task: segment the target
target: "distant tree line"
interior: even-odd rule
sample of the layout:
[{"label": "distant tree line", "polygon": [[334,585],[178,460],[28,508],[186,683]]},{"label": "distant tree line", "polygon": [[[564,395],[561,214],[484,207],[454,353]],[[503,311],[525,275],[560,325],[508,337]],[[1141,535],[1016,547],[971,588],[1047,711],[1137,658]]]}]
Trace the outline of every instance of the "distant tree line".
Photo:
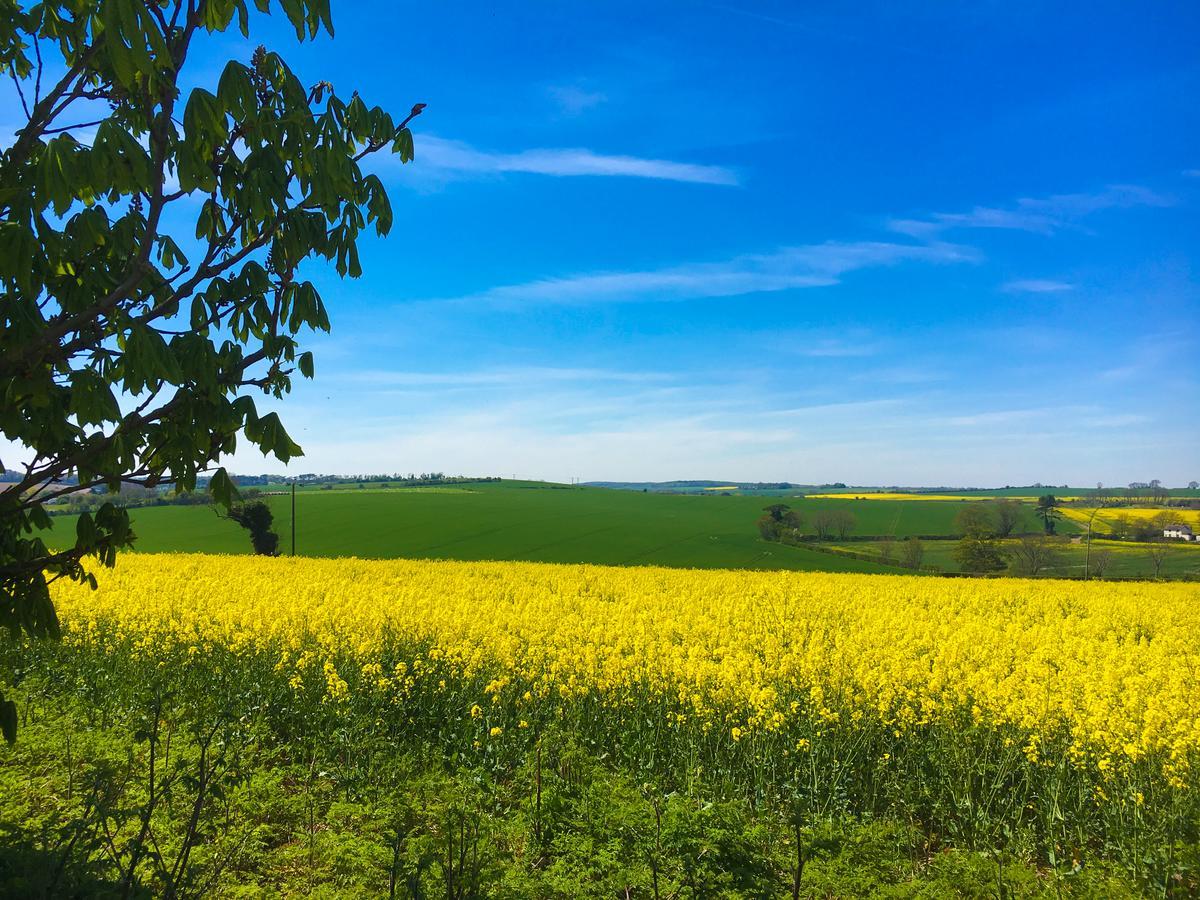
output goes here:
[{"label": "distant tree line", "polygon": [[[757,522],[759,533],[764,540],[788,544],[798,544],[811,537],[806,533],[807,521],[803,513],[790,508],[787,504],[777,503],[766,507]],[[847,540],[858,521],[852,511],[844,509],[822,509],[813,514],[811,534],[819,540]],[[924,554],[924,545],[918,537],[912,535],[899,543],[889,536],[881,542],[882,562],[918,570],[921,566]],[[847,554],[857,556],[861,554]]]},{"label": "distant tree line", "polygon": [[[792,509],[786,504],[773,504],[764,508],[764,515],[758,519],[759,534],[766,540],[795,542],[803,536],[806,526],[806,519],[804,514]],[[835,509],[829,510],[824,509],[814,513],[812,521],[812,529],[817,538],[823,540],[847,538],[856,526],[857,520],[852,511]]]},{"label": "distant tree line", "polygon": [[[211,495],[201,490],[176,492],[169,490],[162,490],[134,484],[122,484],[117,491],[100,490],[92,492],[67,495],[62,501],[49,506],[48,511],[49,515],[69,515],[95,511],[108,502],[125,509],[142,507],[176,505],[180,506],[207,505],[213,501]],[[252,496],[258,491],[242,491],[242,496]]]}]

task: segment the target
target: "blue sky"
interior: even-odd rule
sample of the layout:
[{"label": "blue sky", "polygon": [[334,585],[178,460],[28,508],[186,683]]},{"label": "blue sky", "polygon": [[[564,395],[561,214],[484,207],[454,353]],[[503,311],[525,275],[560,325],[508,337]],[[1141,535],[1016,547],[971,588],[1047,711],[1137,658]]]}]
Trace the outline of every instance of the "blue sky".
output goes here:
[{"label": "blue sky", "polygon": [[[333,317],[333,334],[313,340],[318,374],[283,403],[284,419],[307,452],[292,471],[443,471],[567,480],[703,478],[873,484],[982,485],[1200,479],[1200,272],[1200,7],[1193,3],[1003,4],[572,3],[408,4],[334,1],[336,38],[299,46],[283,23],[259,19],[249,42],[235,35],[212,40],[194,60],[198,81],[213,80],[228,56],[247,57],[258,41],[284,53],[305,83],[323,79],[401,114],[416,100],[430,105],[415,125],[417,162],[380,164],[397,219],[390,238],[364,242],[364,277],[350,282],[312,268]],[[232,461],[238,472],[282,471],[249,450]]]}]

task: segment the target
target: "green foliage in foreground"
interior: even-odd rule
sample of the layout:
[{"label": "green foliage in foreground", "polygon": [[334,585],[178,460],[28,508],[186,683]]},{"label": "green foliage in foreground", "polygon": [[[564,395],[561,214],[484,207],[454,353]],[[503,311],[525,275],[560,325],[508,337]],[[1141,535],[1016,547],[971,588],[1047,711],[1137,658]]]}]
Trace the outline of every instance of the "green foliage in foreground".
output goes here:
[{"label": "green foliage in foreground", "polygon": [[796,826],[785,815],[746,802],[669,792],[613,768],[602,753],[584,750],[569,735],[547,734],[535,751],[507,766],[455,766],[370,746],[364,766],[342,742],[298,733],[285,748],[250,726],[226,722],[211,731],[184,708],[162,708],[156,735],[143,707],[112,710],[104,723],[74,702],[62,708],[34,706],[17,747],[0,753],[0,895],[27,897],[267,897],[271,896],[516,898],[955,897],[1142,897],[1132,881],[1087,859],[1071,859],[1060,872],[1037,867],[1018,851],[971,852],[940,845],[909,823],[819,816]]},{"label": "green foliage in foreground", "polygon": [[[16,747],[0,748],[0,896],[111,896],[567,898],[1094,896],[1188,895],[1200,889],[1200,826],[1191,797],[1156,789],[1153,775],[1142,785],[1146,804],[1097,803],[1088,775],[1025,766],[1023,753],[994,732],[961,723],[896,742],[890,730],[829,723],[813,734],[810,753],[788,756],[784,746],[668,728],[668,710],[634,703],[627,713],[587,698],[543,703],[524,711],[507,702],[471,709],[496,671],[456,679],[424,645],[383,647],[378,671],[337,659],[301,668],[276,648],[139,650],[137,635],[89,645],[69,635],[63,643],[0,644],[0,670],[17,682],[23,729]],[[398,705],[371,687],[399,661],[413,677],[408,699]],[[1047,736],[1046,758],[1063,759],[1063,748]]]},{"label": "green foliage in foreground", "polygon": [[[385,235],[394,221],[384,184],[359,166],[366,157],[388,149],[406,163],[414,156],[409,123],[422,103],[400,122],[350,91],[339,95],[328,82],[304,86],[280,55],[261,46],[247,59],[195,64],[203,49],[233,27],[249,39],[252,8],[269,13],[270,0],[47,0],[35,3],[0,0],[0,67],[14,82],[24,116],[0,153],[0,433],[6,448],[26,448],[20,479],[0,494],[0,628],[51,637],[59,630],[47,583],[60,576],[95,583],[86,560],[109,566],[133,538],[126,510],[111,503],[76,517],[73,532],[49,534],[48,502],[97,486],[174,484],[189,490],[242,440],[284,463],[301,453],[275,412],[259,414],[256,397],[280,398],[291,390],[293,374],[312,378],[314,358],[299,342],[310,331],[329,331],[329,316],[305,263],[324,259],[343,277],[361,275],[357,240],[366,229]],[[285,0],[277,5],[300,41],[333,31],[328,0]],[[223,468],[209,482],[214,497],[228,507],[234,490]],[[11,740],[13,709],[0,692],[0,731]]]}]

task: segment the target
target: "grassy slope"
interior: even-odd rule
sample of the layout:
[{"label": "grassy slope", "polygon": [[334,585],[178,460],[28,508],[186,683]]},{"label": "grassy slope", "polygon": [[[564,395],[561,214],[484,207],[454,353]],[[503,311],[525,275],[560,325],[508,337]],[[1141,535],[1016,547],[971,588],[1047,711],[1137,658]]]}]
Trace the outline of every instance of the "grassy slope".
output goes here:
[{"label": "grassy slope", "polygon": [[[305,555],[517,560],[709,567],[805,569],[836,571],[885,571],[875,564],[759,541],[754,524],[766,502],[762,497],[681,496],[587,488],[561,488],[493,482],[458,490],[381,489],[303,490],[297,493],[297,552]],[[156,507],[132,511],[140,551],[249,552],[249,543],[243,530],[204,507]],[[834,500],[792,500],[810,521],[818,509],[849,508],[858,517],[857,533],[931,534],[953,532],[953,519],[963,504],[945,501],[848,501]],[[289,497],[271,497],[283,550],[289,548]],[[56,529],[70,534],[75,526],[70,518],[56,518]]]}]

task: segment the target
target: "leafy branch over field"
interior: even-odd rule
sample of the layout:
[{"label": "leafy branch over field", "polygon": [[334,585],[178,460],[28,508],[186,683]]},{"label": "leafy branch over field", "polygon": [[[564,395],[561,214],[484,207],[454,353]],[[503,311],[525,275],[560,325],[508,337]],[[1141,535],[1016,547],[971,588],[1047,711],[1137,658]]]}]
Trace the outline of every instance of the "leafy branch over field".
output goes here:
[{"label": "leafy branch over field", "polygon": [[[302,263],[314,257],[331,262],[340,276],[359,276],[358,236],[368,226],[381,236],[392,228],[392,210],[382,182],[359,165],[380,150],[413,159],[413,139],[407,125],[425,106],[417,103],[402,122],[323,81],[307,90],[279,55],[260,47],[248,61],[229,60],[214,85],[181,91],[182,71],[197,42],[234,25],[248,38],[252,11],[246,0],[77,0],[29,4],[0,0],[0,68],[14,84],[26,118],[0,159],[0,435],[30,451],[19,482],[0,494],[0,625],[15,633],[55,635],[59,630],[47,583],[61,577],[94,582],[82,562],[92,555],[108,567],[134,539],[125,510],[109,504],[79,517],[76,535],[55,535],[52,549],[39,534],[51,524],[44,505],[55,498],[100,486],[173,484],[185,491],[244,438],[283,462],[302,453],[275,413],[259,414],[254,395],[279,398],[290,391],[293,373],[312,378],[315,363],[297,340],[305,330],[329,330],[329,317],[316,286],[301,274]],[[328,0],[279,0],[300,41],[333,31]],[[236,490],[222,468],[210,480],[215,500],[228,507]],[[10,741],[15,731],[15,710],[0,697],[0,724]],[[257,12],[270,13],[270,0],[253,0]]]}]

